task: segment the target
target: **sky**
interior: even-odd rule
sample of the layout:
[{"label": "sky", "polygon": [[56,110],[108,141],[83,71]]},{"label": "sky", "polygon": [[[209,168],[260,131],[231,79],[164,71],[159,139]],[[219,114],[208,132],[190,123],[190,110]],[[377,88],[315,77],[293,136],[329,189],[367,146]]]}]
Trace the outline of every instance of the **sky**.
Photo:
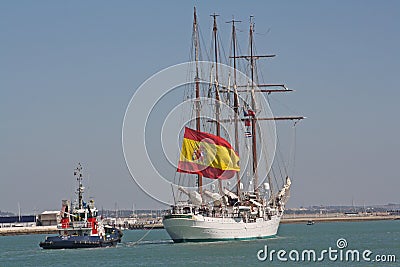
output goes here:
[{"label": "sky", "polygon": [[255,16],[257,51],[265,53],[276,53],[277,57],[265,64],[267,71],[266,79],[271,82],[283,81],[297,92],[279,99],[297,113],[308,118],[297,127],[296,168],[289,207],[316,205],[360,205],[400,203],[400,175],[398,170],[400,145],[399,103],[400,93],[397,80],[400,68],[400,3],[396,1],[242,1],[67,1],[9,1],[0,1],[0,210],[17,213],[18,205],[25,214],[46,210],[58,210],[62,199],[72,198],[76,184],[72,172],[78,162],[82,163],[87,174],[86,189],[89,195],[95,198],[98,208],[111,209],[153,209],[165,207],[145,194],[133,180],[125,163],[122,145],[122,126],[125,112],[131,98],[139,86],[155,73],[167,67],[188,61],[190,53],[193,6],[197,7],[199,22],[206,45],[210,44],[212,13],[218,13],[222,42],[229,43],[230,26],[224,22],[234,17],[243,21],[238,27],[238,37],[245,49],[249,15]]}]

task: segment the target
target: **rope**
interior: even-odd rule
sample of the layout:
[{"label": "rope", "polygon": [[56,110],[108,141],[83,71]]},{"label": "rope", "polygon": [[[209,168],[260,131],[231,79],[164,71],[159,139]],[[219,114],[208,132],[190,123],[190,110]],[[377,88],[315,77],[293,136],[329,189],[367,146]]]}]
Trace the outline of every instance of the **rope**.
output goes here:
[{"label": "rope", "polygon": [[295,121],[293,127],[293,143],[291,156],[292,158],[292,164],[291,177],[294,177],[295,166],[296,152],[296,125],[298,121]]},{"label": "rope", "polygon": [[282,180],[282,181],[284,185],[284,180],[282,172],[282,170],[280,162],[282,159],[282,161],[284,172],[287,176],[287,172],[285,162],[284,162],[285,160],[282,153],[280,149],[280,143],[278,135],[277,135],[276,139],[277,137],[276,153],[277,151],[276,159],[275,161],[279,170],[280,176]]},{"label": "rope", "polygon": [[153,231],[153,229],[155,226],[155,224],[153,224],[152,228],[149,229],[139,240],[135,241],[132,245],[134,246],[138,244],[140,242],[149,234],[152,229]]}]

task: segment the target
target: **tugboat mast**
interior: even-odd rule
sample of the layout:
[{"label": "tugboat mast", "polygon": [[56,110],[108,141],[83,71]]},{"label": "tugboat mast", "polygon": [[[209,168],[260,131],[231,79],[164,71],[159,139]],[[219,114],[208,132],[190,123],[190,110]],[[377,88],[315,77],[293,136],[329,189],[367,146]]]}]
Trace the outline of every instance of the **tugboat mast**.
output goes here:
[{"label": "tugboat mast", "polygon": [[82,167],[81,163],[78,163],[78,167],[74,169],[74,175],[76,178],[78,182],[78,191],[77,189],[78,195],[78,209],[82,209],[83,207],[83,196],[84,188],[82,184],[82,178],[83,180],[82,171]]}]

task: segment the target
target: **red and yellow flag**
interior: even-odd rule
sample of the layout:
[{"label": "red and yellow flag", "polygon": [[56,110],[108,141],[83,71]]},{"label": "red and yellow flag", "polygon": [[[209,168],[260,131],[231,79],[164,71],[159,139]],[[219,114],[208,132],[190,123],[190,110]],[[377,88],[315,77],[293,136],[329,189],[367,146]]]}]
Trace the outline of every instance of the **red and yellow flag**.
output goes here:
[{"label": "red and yellow flag", "polygon": [[234,150],[228,141],[218,136],[198,131],[185,127],[184,137],[177,171],[180,172],[195,174],[199,174],[205,177],[215,179],[229,179],[233,177],[236,172],[240,171],[238,154]]}]

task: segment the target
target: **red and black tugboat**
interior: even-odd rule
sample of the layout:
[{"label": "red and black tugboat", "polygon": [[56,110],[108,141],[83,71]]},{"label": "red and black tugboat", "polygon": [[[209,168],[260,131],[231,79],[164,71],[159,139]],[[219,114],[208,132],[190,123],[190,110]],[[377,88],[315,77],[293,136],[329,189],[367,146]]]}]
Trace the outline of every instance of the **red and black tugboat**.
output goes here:
[{"label": "red and black tugboat", "polygon": [[97,221],[98,211],[94,205],[94,201],[90,199],[89,203],[84,203],[83,196],[84,188],[82,184],[83,177],[81,164],[79,163],[77,168],[75,169],[74,174],[78,182],[78,191],[77,189],[78,199],[71,208],[71,202],[68,200],[62,200],[61,222],[58,226],[59,234],[55,236],[46,237],[45,241],[39,243],[39,245],[44,249],[58,249],[81,248],[104,247],[115,246],[121,241],[122,233],[120,229],[104,225],[101,221]]}]

